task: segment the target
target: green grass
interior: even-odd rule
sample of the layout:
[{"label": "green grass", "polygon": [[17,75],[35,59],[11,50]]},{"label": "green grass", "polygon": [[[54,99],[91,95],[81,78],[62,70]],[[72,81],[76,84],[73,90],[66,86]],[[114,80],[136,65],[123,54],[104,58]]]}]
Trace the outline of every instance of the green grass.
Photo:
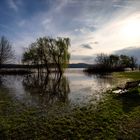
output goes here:
[{"label": "green grass", "polygon": [[138,72],[135,71],[133,72],[117,72],[113,74],[115,77],[122,78],[127,78],[135,80],[140,80],[140,71],[136,71]]}]

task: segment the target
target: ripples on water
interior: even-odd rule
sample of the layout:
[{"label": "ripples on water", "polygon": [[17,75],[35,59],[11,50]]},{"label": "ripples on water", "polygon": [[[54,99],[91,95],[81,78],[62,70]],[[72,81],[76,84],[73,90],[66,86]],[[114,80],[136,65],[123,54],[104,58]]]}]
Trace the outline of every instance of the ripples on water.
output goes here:
[{"label": "ripples on water", "polygon": [[25,103],[28,105],[42,106],[46,106],[47,107],[57,103],[60,102],[68,104],[84,104],[88,102],[90,101],[88,100],[94,99],[99,100],[102,96],[103,91],[104,91],[116,85],[117,81],[110,76],[104,76],[106,77],[94,75],[90,76],[83,73],[81,69],[68,69],[62,77],[58,74],[52,74],[48,76],[46,75],[39,76],[36,74],[29,75],[23,76],[1,76],[0,79],[0,89],[4,88],[8,89],[9,93],[7,93],[13,96],[13,97],[21,102]]}]

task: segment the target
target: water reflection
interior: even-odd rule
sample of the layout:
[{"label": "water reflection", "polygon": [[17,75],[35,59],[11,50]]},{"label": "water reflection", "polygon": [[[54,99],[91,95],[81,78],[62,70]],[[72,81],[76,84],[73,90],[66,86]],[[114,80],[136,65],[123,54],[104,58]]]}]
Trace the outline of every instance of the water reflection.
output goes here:
[{"label": "water reflection", "polygon": [[1,75],[0,78],[0,87],[1,87],[3,82],[1,81],[3,81]]},{"label": "water reflection", "polygon": [[55,73],[55,74],[44,75],[46,74],[39,75],[35,74],[25,76],[23,80],[23,85],[25,92],[26,93],[30,94],[30,96],[34,97],[34,100],[38,101],[36,102],[42,105],[47,106],[51,105],[57,102],[61,102],[65,103],[68,102],[68,94],[70,91],[70,89],[68,81],[66,77],[62,75]]},{"label": "water reflection", "polygon": [[4,82],[5,84],[5,80],[3,76],[0,76],[0,91],[2,87],[3,89],[5,86]]},{"label": "water reflection", "polygon": [[[118,81],[116,81],[116,79],[114,79],[111,74],[106,74],[106,75],[99,75],[98,73],[97,75],[92,75],[94,77],[94,79],[96,79],[96,80],[98,84],[100,83],[100,87],[102,87],[105,88],[105,90],[107,90],[107,88],[109,88],[110,86],[113,86],[113,85],[116,86],[116,85]],[[106,87],[106,88],[105,87]]]},{"label": "water reflection", "polygon": [[54,73],[49,75],[45,75],[45,72],[41,75],[34,74],[22,76],[16,76],[12,75],[8,76],[1,76],[0,79],[0,90],[4,88],[4,89],[8,89],[8,93],[6,94],[11,94],[15,100],[16,99],[20,101],[20,102],[25,103],[28,105],[47,106],[52,106],[56,103],[61,102],[69,104],[76,104],[80,105],[84,104],[88,102],[92,99],[99,100],[101,99],[103,95],[103,91],[107,90],[107,89],[117,85],[118,81],[118,80],[115,79],[110,75],[105,76],[93,75],[88,76],[83,73],[82,70],[72,70],[74,69],[66,71],[63,76],[56,73]]}]

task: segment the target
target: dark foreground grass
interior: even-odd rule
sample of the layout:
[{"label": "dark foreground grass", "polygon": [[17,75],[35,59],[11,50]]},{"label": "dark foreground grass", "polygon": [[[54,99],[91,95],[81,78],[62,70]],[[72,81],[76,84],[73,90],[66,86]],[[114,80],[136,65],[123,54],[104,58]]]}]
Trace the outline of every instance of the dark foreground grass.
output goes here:
[{"label": "dark foreground grass", "polygon": [[0,140],[26,140],[30,139],[35,140],[41,140],[39,139],[46,140],[102,140],[100,139],[109,140],[121,139],[128,140],[139,140],[140,138],[140,89],[136,88],[123,95],[114,95],[110,92],[105,93],[106,95],[105,99],[96,106],[90,103],[86,106],[82,107],[76,107],[69,112],[65,113],[58,109],[58,111],[50,115],[46,112],[38,108],[28,107],[23,104],[19,102],[14,100],[11,96],[6,93],[9,92],[4,89],[0,91]]}]

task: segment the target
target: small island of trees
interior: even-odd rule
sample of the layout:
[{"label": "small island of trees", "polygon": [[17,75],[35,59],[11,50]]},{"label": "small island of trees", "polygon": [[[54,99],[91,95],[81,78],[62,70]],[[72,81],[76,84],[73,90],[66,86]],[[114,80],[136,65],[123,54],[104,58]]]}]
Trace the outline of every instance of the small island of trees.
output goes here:
[{"label": "small island of trees", "polygon": [[125,71],[126,68],[131,68],[132,70],[133,71],[136,67],[137,69],[137,59],[133,56],[122,55],[112,54],[108,55],[103,53],[99,54],[98,54],[95,59],[95,64],[91,67],[85,70],[86,72],[91,73],[101,73],[116,72]]}]

